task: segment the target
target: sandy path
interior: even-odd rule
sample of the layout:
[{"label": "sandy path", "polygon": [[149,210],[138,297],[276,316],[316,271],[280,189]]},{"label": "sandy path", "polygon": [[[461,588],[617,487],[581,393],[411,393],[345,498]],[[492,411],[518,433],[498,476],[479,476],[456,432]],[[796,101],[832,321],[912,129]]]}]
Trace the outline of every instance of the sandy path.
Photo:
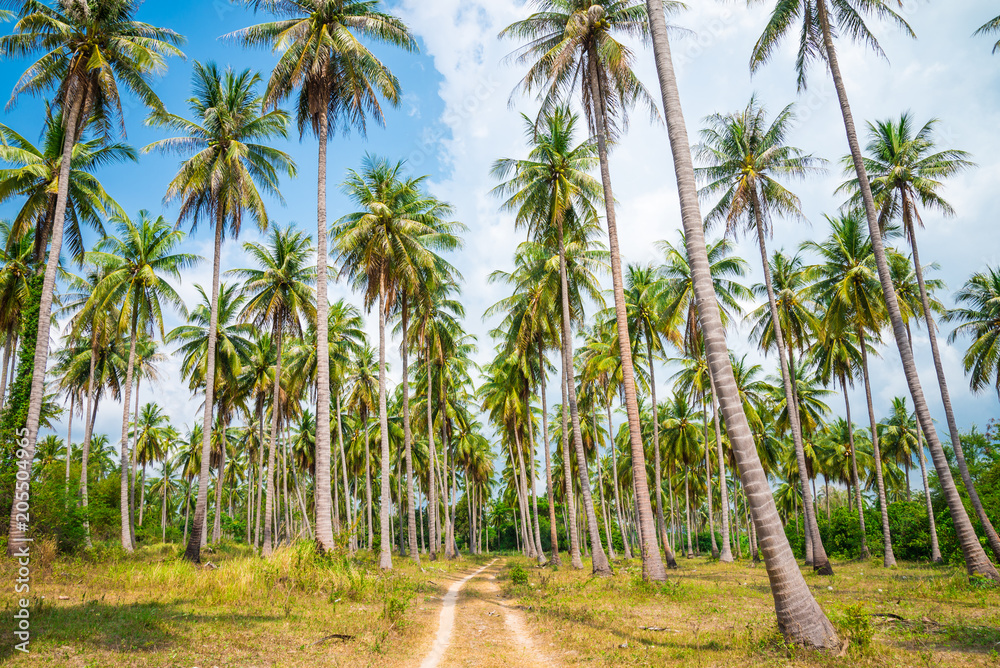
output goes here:
[{"label": "sandy path", "polygon": [[[449,590],[441,616],[441,625],[434,646],[419,668],[518,668],[533,667],[556,668],[558,664],[554,663],[540,651],[538,641],[532,638],[522,614],[512,601],[503,600],[500,588],[495,579],[498,568],[491,568],[493,563],[452,585]],[[489,572],[476,577],[488,568]],[[448,598],[454,594],[449,604]]]},{"label": "sandy path", "polygon": [[462,579],[455,582],[450,586],[444,598],[440,618],[439,627],[431,650],[420,665],[420,668],[436,668],[440,663],[442,657],[449,646],[455,618],[455,606],[459,591],[466,582],[494,564],[495,560]]}]

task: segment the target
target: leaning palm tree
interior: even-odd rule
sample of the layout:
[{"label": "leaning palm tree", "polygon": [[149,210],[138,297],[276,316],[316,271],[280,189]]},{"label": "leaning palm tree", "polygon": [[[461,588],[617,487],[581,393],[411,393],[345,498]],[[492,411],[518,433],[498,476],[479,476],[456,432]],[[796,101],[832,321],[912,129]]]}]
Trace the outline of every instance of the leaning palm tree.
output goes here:
[{"label": "leaning palm tree", "polygon": [[[566,100],[569,95],[579,92],[591,136],[597,138],[597,151],[608,231],[615,313],[622,366],[623,387],[628,419],[633,466],[642,466],[643,448],[631,344],[629,336],[615,207],[608,157],[609,147],[627,127],[630,110],[638,104],[648,107],[652,118],[659,118],[655,102],[632,70],[636,55],[617,36],[645,39],[649,34],[646,10],[641,0],[624,0],[603,4],[588,0],[534,0],[537,12],[505,29],[500,36],[525,39],[529,42],[511,55],[520,63],[529,63],[529,68],[519,87],[529,94],[537,91],[542,101],[539,120]],[[656,529],[651,505],[647,501],[648,495],[639,493],[638,514],[643,546],[655,543]],[[666,577],[661,559],[643,549],[644,576],[660,581]],[[680,3],[667,0],[667,9],[674,10]],[[636,483],[648,488],[641,476],[635,476]]]},{"label": "leaning palm tree", "polygon": [[[310,129],[318,139],[317,240],[317,341],[319,350],[325,349],[329,343],[327,281],[327,146],[331,129],[348,131],[353,128],[365,133],[367,116],[384,125],[380,97],[395,107],[399,102],[401,93],[398,79],[358,38],[399,46],[409,52],[417,50],[416,42],[402,21],[380,10],[379,0],[244,0],[255,10],[264,10],[278,15],[279,20],[249,27],[233,34],[247,46],[271,47],[280,56],[268,84],[264,103],[273,108],[298,90],[296,105],[300,136]],[[334,543],[330,517],[330,368],[327,356],[318,358],[317,425],[317,542],[321,550],[334,549]]]},{"label": "leaning palm tree", "polygon": [[128,433],[130,401],[136,361],[137,342],[141,335],[151,335],[155,328],[164,338],[163,312],[166,305],[186,316],[186,309],[181,298],[166,279],[181,280],[181,272],[195,265],[200,258],[190,254],[175,252],[184,237],[183,232],[176,230],[161,217],[152,219],[148,211],[140,211],[136,222],[124,215],[112,219],[119,235],[105,238],[86,257],[87,261],[97,266],[103,275],[91,297],[92,304],[88,307],[96,311],[111,307],[117,307],[117,325],[119,330],[128,332],[130,343],[124,384],[121,438],[121,483],[122,543],[127,553],[134,550],[129,518]]},{"label": "leaning palm tree", "polygon": [[[869,123],[869,140],[866,147],[865,166],[870,179],[872,192],[879,214],[879,224],[884,233],[892,221],[899,220],[912,250],[912,264],[918,288],[919,308],[925,321],[941,397],[959,472],[973,507],[996,559],[1000,559],[1000,539],[985,511],[968,469],[961,443],[961,437],[953,409],[938,343],[932,304],[920,259],[916,235],[917,227],[924,227],[919,207],[934,209],[946,216],[955,216],[955,211],[939,192],[943,185],[940,180],[973,167],[968,153],[956,149],[936,151],[933,133],[938,120],[932,119],[917,130],[909,113],[904,113],[899,118]],[[862,203],[858,181],[856,177],[840,186],[837,192],[846,191],[852,194],[849,204],[856,205]],[[850,157],[844,159],[845,173],[853,168]],[[906,310],[904,296],[898,295],[901,309]]]},{"label": "leaning palm tree", "polygon": [[377,302],[379,318],[379,405],[382,460],[380,569],[392,569],[389,518],[390,493],[389,472],[391,467],[386,400],[385,327],[387,318],[407,292],[422,282],[422,277],[439,270],[440,258],[436,251],[457,248],[460,242],[442,219],[451,212],[451,207],[422,192],[425,177],[409,178],[402,176],[403,163],[392,164],[385,160],[367,156],[360,172],[351,169],[343,189],[361,209],[343,217],[335,223],[336,246],[341,275],[349,277],[362,292],[365,305],[369,310]]},{"label": "leaning palm tree", "polygon": [[267,469],[268,473],[265,508],[262,552],[266,557],[272,553],[272,505],[274,500],[273,475],[275,459],[275,449],[281,415],[280,387],[282,378],[283,344],[285,335],[302,336],[302,321],[315,322],[316,310],[312,286],[315,281],[315,269],[307,264],[314,250],[310,238],[301,232],[292,228],[281,229],[275,226],[271,230],[266,243],[249,242],[244,244],[244,250],[260,268],[232,269],[229,273],[244,279],[241,291],[246,301],[241,314],[241,319],[252,324],[258,330],[270,329],[270,334],[275,346],[270,434]]},{"label": "leaning palm tree", "polygon": [[[593,553],[593,573],[609,576],[612,572],[602,546],[587,471],[574,378],[569,288],[566,264],[566,228],[588,223],[597,216],[596,207],[601,197],[600,184],[586,172],[595,166],[597,159],[592,140],[574,146],[574,134],[577,117],[566,107],[557,107],[542,120],[543,127],[539,128],[528,117],[524,117],[526,136],[532,148],[527,160],[501,159],[494,164],[493,175],[502,182],[493,192],[504,198],[503,208],[516,214],[515,227],[528,227],[529,236],[551,239],[554,230],[559,254],[560,270],[562,363],[580,479],[582,497]],[[666,576],[658,550],[643,548],[643,576],[661,581]],[[641,515],[643,506],[648,511],[649,531],[655,531],[646,483],[643,478],[638,494]],[[581,567],[578,555],[571,555],[575,567]]]},{"label": "leaning palm tree", "polygon": [[[706,118],[706,128],[701,131],[701,143],[695,149],[697,156],[706,166],[696,170],[696,175],[706,184],[699,193],[704,197],[721,195],[719,201],[706,215],[707,226],[724,220],[727,235],[738,236],[741,231],[753,229],[758,243],[772,323],[780,322],[765,239],[773,234],[773,216],[804,219],[798,198],[778,180],[802,178],[821,169],[819,160],[786,143],[788,133],[795,120],[793,105],[785,106],[770,123],[765,109],[753,96],[745,109],[728,115],[716,114]],[[792,436],[801,480],[806,523],[811,539],[809,546],[813,552],[806,558],[818,573],[831,576],[832,569],[821,539],[808,485],[802,431],[795,411],[790,411]],[[785,358],[787,346],[781,327],[772,327],[787,405],[793,405],[795,400],[788,362]]]},{"label": "leaning palm tree", "polygon": [[[194,96],[187,102],[196,122],[163,112],[152,115],[149,123],[184,133],[178,137],[155,142],[143,150],[176,153],[187,158],[168,187],[165,202],[181,202],[180,220],[191,219],[193,231],[206,218],[215,228],[212,293],[207,347],[212,351],[216,348],[220,266],[222,242],[227,231],[235,238],[239,235],[244,217],[248,213],[260,228],[266,228],[268,218],[261,191],[279,198],[278,183],[279,172],[293,177],[297,170],[289,155],[270,146],[266,142],[287,136],[288,115],[282,111],[261,112],[264,99],[255,92],[261,77],[246,70],[238,73],[230,69],[223,72],[214,64],[195,63],[193,78]],[[199,563],[201,539],[205,528],[212,429],[204,429],[199,486],[191,535],[185,554],[186,559]],[[207,355],[207,361],[203,425],[211,425],[214,401],[215,355]]]},{"label": "leaning palm tree", "polygon": [[[25,468],[30,468],[40,423],[56,275],[61,253],[68,200],[73,150],[90,119],[95,119],[98,132],[108,139],[117,124],[124,134],[124,121],[119,84],[137,97],[142,104],[153,109],[163,108],[151,85],[151,78],[164,70],[167,55],[181,55],[177,46],[183,39],[172,31],[136,21],[134,17],[141,3],[137,0],[60,0],[53,7],[36,0],[24,0],[18,11],[18,20],[11,35],[0,38],[0,54],[11,59],[40,53],[41,57],[27,69],[16,85],[11,98],[13,104],[24,93],[35,95],[55,91],[55,105],[61,113],[64,128],[57,190],[51,220],[51,237],[42,283],[29,403],[26,419],[26,443],[20,463]],[[11,509],[8,554],[23,540],[27,527],[16,521],[16,513]]]},{"label": "leaning palm tree", "polygon": [[960,336],[967,336],[973,340],[963,358],[965,372],[970,376],[970,389],[977,394],[992,385],[1000,397],[1000,269],[988,268],[984,271],[974,274],[955,296],[958,307],[948,312],[945,321],[960,323],[949,337],[949,342],[953,342]]},{"label": "leaning palm tree", "polygon": [[[815,60],[823,61],[832,76],[839,103],[864,213],[866,219],[887,314],[920,427],[926,437],[969,573],[1000,581],[1000,574],[989,560],[977,537],[955,484],[948,461],[933,423],[919,377],[897,296],[895,292],[888,257],[882,239],[878,211],[840,66],[835,36],[840,35],[869,47],[879,56],[885,56],[877,40],[865,24],[865,16],[872,16],[892,22],[910,36],[914,33],[903,18],[891,9],[889,0],[778,0],[762,35],[754,47],[750,62],[751,71],[757,70],[776,52],[781,39],[793,30],[796,23],[802,21],[796,69],[800,91],[806,87],[806,70]],[[755,4],[761,0],[747,0]]]},{"label": "leaning palm tree", "polygon": [[810,591],[797,565],[779,516],[740,397],[725,339],[725,331],[713,287],[697,193],[693,162],[673,65],[662,0],[647,0],[647,14],[675,170],[683,227],[698,306],[698,313],[708,358],[734,456],[737,462],[768,572],[780,630],[787,640],[812,648],[835,648],[839,643],[836,632]]}]

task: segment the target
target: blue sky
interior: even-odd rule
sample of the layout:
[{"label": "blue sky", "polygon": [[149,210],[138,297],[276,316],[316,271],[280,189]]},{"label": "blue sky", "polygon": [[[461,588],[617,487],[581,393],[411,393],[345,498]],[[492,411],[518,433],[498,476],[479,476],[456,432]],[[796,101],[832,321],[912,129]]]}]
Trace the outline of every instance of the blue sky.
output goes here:
[{"label": "blue sky", "polygon": [[[329,163],[331,221],[351,209],[337,187],[348,168],[357,167],[366,152],[408,161],[414,173],[430,175],[429,189],[455,205],[458,218],[469,227],[465,249],[452,259],[464,274],[468,330],[479,336],[481,362],[491,357],[492,345],[486,332],[497,323],[482,321],[484,309],[504,296],[502,287],[487,285],[486,276],[496,268],[510,269],[518,238],[508,215],[498,213],[488,169],[495,159],[524,154],[519,112],[534,113],[533,101],[509,97],[522,71],[502,60],[515,45],[496,40],[500,29],[531,12],[522,0],[397,0],[388,4],[413,28],[422,49],[418,56],[376,47],[404,85],[403,104],[387,113],[387,128],[370,127],[368,137],[337,138],[331,145]],[[946,303],[972,272],[1000,264],[1000,236],[996,231],[996,184],[1000,178],[1000,85],[1000,56],[991,56],[992,39],[970,37],[976,28],[997,13],[994,3],[978,0],[958,4],[908,0],[902,12],[919,36],[916,42],[875,21],[872,25],[890,59],[889,63],[858,47],[842,44],[841,61],[858,124],[911,110],[918,122],[940,117],[939,144],[971,151],[979,167],[948,182],[945,194],[959,213],[953,220],[926,214],[927,229],[919,233],[923,259],[940,265],[935,275],[947,282]],[[790,139],[795,146],[833,161],[848,151],[833,89],[821,67],[813,68],[807,92],[796,92],[791,41],[752,79],[746,65],[753,44],[767,19],[767,5],[704,1],[671,21],[692,31],[674,43],[681,96],[692,142],[705,115],[741,109],[754,91],[773,112],[794,101],[800,117]],[[611,157],[623,254],[628,262],[657,262],[654,241],[675,238],[681,225],[665,130],[637,112],[630,129]],[[184,33],[186,60],[174,59],[156,89],[171,112],[185,114],[193,60],[269,72],[275,58],[269,51],[247,51],[218,37],[258,20],[235,2],[181,0],[145,3],[139,18]],[[175,158],[144,154],[139,164],[102,170],[100,178],[129,213],[144,208],[171,218],[176,213],[162,204],[162,195],[178,164]],[[832,193],[843,177],[837,171],[794,185],[811,225],[778,220],[771,247],[792,250],[804,239],[826,237],[823,213],[833,213],[842,202]],[[274,220],[312,230],[315,223],[316,143],[293,134],[283,146],[297,161],[300,177],[282,184],[287,205],[270,208]],[[944,348],[945,364],[960,424],[983,424],[998,413],[996,394],[971,395],[960,365],[965,341]],[[193,423],[198,403],[179,380],[176,360],[165,365],[159,387],[143,387],[141,401],[160,401],[179,425]],[[907,394],[895,349],[887,348],[872,367],[876,411],[883,416],[894,396]],[[2,121],[33,140],[41,130],[42,101],[25,98]],[[919,369],[934,415],[943,421],[926,335],[920,331],[915,342]],[[128,141],[138,148],[166,135],[143,125],[145,111],[130,105],[127,118]],[[650,51],[635,44],[638,74],[658,99]],[[195,301],[194,284],[211,280],[208,262],[186,275],[180,289],[190,305]],[[122,409],[108,402],[99,415],[97,431],[118,434]],[[210,231],[205,227],[185,243],[186,250],[211,258]],[[0,72],[0,90],[10,91],[26,63],[5,61]],[[760,359],[743,328],[729,334],[734,351]],[[242,265],[239,244],[227,244],[223,269]],[[756,247],[740,241],[740,253],[756,268]],[[346,285],[331,286],[331,297],[350,296]],[[843,413],[842,399],[829,399],[835,414]],[[863,396],[856,389],[851,403],[861,407]],[[667,381],[660,381],[659,396],[666,396]],[[11,213],[10,205],[0,207],[0,217]],[[760,280],[760,269],[753,269],[751,281]],[[867,422],[857,408],[854,419]]]}]

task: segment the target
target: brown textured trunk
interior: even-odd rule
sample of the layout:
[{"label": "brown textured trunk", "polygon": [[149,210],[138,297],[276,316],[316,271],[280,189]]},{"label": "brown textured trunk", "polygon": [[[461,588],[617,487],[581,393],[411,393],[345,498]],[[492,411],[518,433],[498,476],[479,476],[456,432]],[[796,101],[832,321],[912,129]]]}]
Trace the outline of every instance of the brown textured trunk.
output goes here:
[{"label": "brown textured trunk", "polygon": [[586,457],[583,445],[573,370],[572,335],[570,329],[570,317],[567,272],[562,219],[558,219],[557,224],[560,264],[562,313],[563,364],[566,375],[566,383],[572,432],[578,466],[582,505],[587,521],[587,527],[591,545],[593,574],[603,576],[613,574],[602,545],[591,492]]},{"label": "brown textured trunk", "polygon": [[605,405],[609,436],[612,468],[611,472],[615,515],[621,534],[623,542],[623,555],[626,560],[631,560],[632,556],[628,531],[623,515],[619,489],[618,473],[616,449],[613,436],[610,397],[608,393],[607,381],[605,381],[605,395],[607,400]]},{"label": "brown textured trunk", "polygon": [[742,405],[731,365],[709,265],[690,149],[671,58],[662,0],[646,0],[656,63],[676,173],[685,237],[707,356],[716,385],[732,446],[753,514],[774,600],[779,628],[787,640],[812,648],[837,648],[840,644],[836,632],[805,583],[786,538],[767,478],[761,465]]},{"label": "brown textured trunk", "polygon": [[222,505],[226,465],[226,435],[228,424],[224,422],[222,426],[222,433],[220,436],[220,457],[216,485],[215,515],[213,525],[212,543],[215,544],[221,540],[221,520],[223,504]]},{"label": "brown textured trunk", "polygon": [[427,376],[427,421],[429,461],[428,472],[428,513],[429,545],[430,558],[433,562],[437,558],[440,530],[438,523],[438,502],[435,478],[436,460],[436,449],[434,439],[433,414],[433,375],[431,365],[431,350],[430,343],[428,340],[425,365]]},{"label": "brown textured trunk", "polygon": [[200,564],[200,551],[205,530],[208,496],[208,480],[210,473],[211,431],[213,412],[216,356],[215,351],[217,340],[220,263],[223,231],[225,222],[224,210],[220,207],[217,213],[215,235],[212,290],[208,338],[206,352],[206,378],[205,403],[203,417],[203,437],[198,488],[195,505],[195,510],[191,532],[185,551],[185,559]]},{"label": "brown textured trunk", "polygon": [[564,517],[570,542],[570,555],[572,568],[583,569],[578,533],[576,527],[576,508],[574,499],[569,450],[569,427],[567,383],[571,381],[573,371],[571,366],[567,368],[565,352],[562,353],[562,405],[561,410],[562,428],[561,443],[565,491],[566,511]]},{"label": "brown textured trunk", "polygon": [[[31,474],[40,422],[45,386],[45,376],[48,358],[51,323],[51,313],[55,292],[55,280],[61,252],[68,195],[72,151],[79,133],[78,122],[84,102],[84,91],[78,89],[81,83],[69,80],[65,95],[71,102],[66,116],[65,129],[49,252],[45,267],[39,310],[36,341],[33,362],[33,370],[24,438],[16,450],[18,474],[25,471],[27,479],[19,478],[15,480],[15,490],[9,521],[7,556],[15,556],[26,545],[30,522]],[[45,238],[38,240],[39,248],[44,252]]]},{"label": "brown textured trunk", "polygon": [[133,377],[135,366],[138,313],[137,309],[133,308],[130,331],[131,338],[127,365],[123,398],[123,411],[120,447],[120,499],[121,521],[121,537],[122,545],[126,552],[131,553],[135,550],[131,528],[131,505],[130,500],[128,431],[130,403]]},{"label": "brown textured trunk", "polygon": [[709,372],[713,407],[713,417],[717,455],[719,466],[719,471],[721,530],[722,543],[719,560],[724,563],[731,563],[733,559],[730,540],[729,503],[725,467],[725,460],[722,443],[719,407],[717,394],[714,379]]},{"label": "brown textured trunk", "polygon": [[540,377],[540,394],[542,410],[543,444],[545,455],[545,462],[548,508],[550,524],[551,562],[553,566],[561,565],[559,550],[558,536],[551,465],[551,455],[549,447],[548,419],[546,389],[546,377],[547,373],[545,368],[546,360],[541,341],[539,341],[538,346]]},{"label": "brown textured trunk", "polygon": [[336,548],[331,522],[331,475],[337,472],[331,470],[330,378],[329,353],[329,309],[327,277],[327,254],[328,250],[326,198],[327,180],[327,146],[329,120],[325,108],[318,123],[319,137],[317,190],[317,278],[316,282],[317,312],[317,393],[316,426],[315,479],[316,543],[320,554]]},{"label": "brown textured trunk", "polygon": [[402,308],[402,343],[401,347],[402,367],[403,414],[405,462],[406,474],[407,532],[410,555],[414,562],[420,564],[419,550],[416,548],[417,542],[416,507],[414,501],[414,491],[412,449],[412,436],[410,418],[409,383],[408,376],[408,348],[409,344],[408,331],[408,300],[404,294]]},{"label": "brown textured trunk", "polygon": [[277,527],[271,527],[274,521],[276,485],[275,477],[276,443],[278,436],[280,409],[279,411],[280,380],[282,369],[282,359],[283,333],[276,319],[274,327],[274,334],[276,349],[276,356],[272,397],[272,412],[268,451],[267,476],[262,552],[265,557],[270,556],[273,551],[272,533],[277,534]]},{"label": "brown textured trunk", "polygon": [[924,445],[922,431],[918,429],[919,450],[918,457],[920,465],[924,496],[929,520],[929,528],[931,536],[931,557],[933,563],[942,563],[943,559],[940,550],[935,517],[928,484],[924,453]]},{"label": "brown textured trunk", "polygon": [[848,442],[850,453],[852,480],[857,502],[861,535],[861,559],[868,559],[870,554],[867,542],[864,514],[864,506],[860,488],[855,448],[854,431],[854,426],[852,421],[850,403],[846,381],[846,377],[841,377],[841,384],[843,389],[845,401],[846,420],[848,425]]},{"label": "brown textured trunk", "polygon": [[[597,66],[596,54],[592,45],[587,52],[588,75],[599,153],[601,177],[605,201],[617,332],[622,370],[622,381],[628,419],[633,471],[635,481],[639,531],[643,537],[642,548],[643,579],[663,582],[666,578],[666,572],[656,541],[656,528],[645,469],[645,454],[642,441],[640,420],[627,318],[616,217],[608,157],[607,138],[608,127],[603,108],[605,98],[602,88]],[[595,548],[595,573],[599,559],[606,561],[598,538]],[[571,414],[576,424],[578,417],[572,415],[575,404],[575,388],[570,389]],[[592,540],[597,536],[595,517],[590,533]],[[584,504],[588,504],[589,488],[584,486]],[[602,563],[602,572],[611,568]],[[587,509],[589,519],[592,509]]]},{"label": "brown textured trunk", "polygon": [[344,492],[345,511],[349,525],[350,538],[349,539],[349,550],[352,554],[356,548],[356,518],[354,514],[354,508],[349,486],[347,474],[346,457],[343,440],[342,417],[342,411],[339,390],[336,396],[337,426],[338,447],[341,466],[342,481]]},{"label": "brown textured trunk", "polygon": [[[530,392],[525,399],[528,408],[527,423],[527,431],[530,459],[529,477],[525,480],[530,482],[530,490],[534,528],[534,540],[537,560],[540,566],[545,565],[548,560],[542,547],[535,480],[535,446],[531,413]],[[472,542],[470,534],[470,546]],[[470,512],[470,523],[472,521]]]},{"label": "brown textured trunk", "polygon": [[[970,474],[961,443],[961,438],[954,412],[938,345],[936,327],[930,308],[929,299],[924,279],[910,207],[904,207],[905,223],[910,240],[916,276],[920,290],[921,300],[937,378],[953,448],[960,475],[962,479],[975,513],[980,522],[995,559],[1000,561],[1000,538],[985,511]],[[909,477],[907,477],[907,492],[909,501]]]},{"label": "brown textured trunk", "polygon": [[884,545],[884,564],[886,568],[894,567],[896,563],[892,546],[887,504],[882,468],[881,456],[877,431],[877,422],[873,407],[866,344],[863,330],[860,326],[856,329],[862,356],[862,369],[869,417],[878,495],[879,499]]},{"label": "brown textured trunk", "polygon": [[819,0],[817,16],[821,25],[825,47],[841,110],[853,162],[858,179],[884,299],[903,368],[919,424],[926,437],[944,495],[947,500],[958,540],[963,552],[968,573],[1000,581],[1000,574],[987,557],[974,531],[954,482],[948,462],[934,427],[912,355],[907,344],[905,325],[902,318],[883,244],[875,205],[839,63],[825,1]]},{"label": "brown textured trunk", "polygon": [[265,493],[265,486],[264,477],[265,473],[264,458],[264,434],[263,430],[264,408],[264,399],[262,395],[258,399],[257,413],[258,417],[258,478],[256,500],[254,542],[255,549],[261,549],[262,533],[262,504]]},{"label": "brown textured trunk", "polygon": [[379,310],[379,414],[381,450],[380,520],[380,543],[379,566],[381,570],[392,570],[391,537],[389,524],[390,504],[390,456],[388,434],[388,421],[386,397],[386,347],[385,334],[386,316],[385,295],[388,288],[382,279],[378,306]]},{"label": "brown textured trunk", "polygon": [[133,550],[136,549],[135,497],[136,491],[138,460],[138,453],[137,449],[139,436],[139,431],[138,427],[141,375],[135,379],[135,396],[134,415],[132,423],[134,431],[131,455],[131,469],[129,503],[129,518],[131,537]]}]

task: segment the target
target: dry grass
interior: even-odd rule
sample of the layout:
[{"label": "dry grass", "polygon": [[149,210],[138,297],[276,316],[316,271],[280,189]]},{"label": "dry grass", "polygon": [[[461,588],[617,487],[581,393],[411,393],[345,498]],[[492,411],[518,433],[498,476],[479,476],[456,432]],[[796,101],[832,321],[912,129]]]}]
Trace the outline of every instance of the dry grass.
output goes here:
[{"label": "dry grass", "polygon": [[[267,562],[233,546],[202,557],[219,568],[198,568],[178,558],[178,548],[172,545],[149,546],[130,558],[114,550],[100,550],[86,558],[50,560],[34,573],[31,654],[14,651],[7,631],[0,646],[0,664],[14,666],[98,667],[141,666],[240,666],[400,666],[412,664],[414,646],[422,647],[436,627],[439,599],[447,585],[447,573],[471,567],[471,561],[423,563],[423,571],[404,559],[395,559],[396,571],[382,575],[367,553],[356,559],[317,557],[310,544],[281,549]],[[15,602],[12,588],[4,588],[0,600],[8,621]],[[5,582],[13,582],[13,564],[4,561],[1,574]],[[327,638],[336,633],[348,638]]]},{"label": "dry grass", "polygon": [[844,639],[850,634],[852,640],[844,657],[820,655],[785,645],[777,630],[765,569],[742,563],[725,565],[705,559],[683,560],[664,586],[642,582],[640,563],[618,563],[615,578],[592,578],[588,571],[538,569],[531,561],[514,558],[507,565],[519,564],[529,573],[528,585],[506,585],[507,593],[517,596],[536,635],[544,639],[552,654],[568,665],[609,666],[756,666],[760,665],[887,666],[1000,666],[1000,590],[970,582],[963,572],[952,567],[909,564],[888,571],[875,562],[836,563],[834,577],[805,576],[808,584]]}]

